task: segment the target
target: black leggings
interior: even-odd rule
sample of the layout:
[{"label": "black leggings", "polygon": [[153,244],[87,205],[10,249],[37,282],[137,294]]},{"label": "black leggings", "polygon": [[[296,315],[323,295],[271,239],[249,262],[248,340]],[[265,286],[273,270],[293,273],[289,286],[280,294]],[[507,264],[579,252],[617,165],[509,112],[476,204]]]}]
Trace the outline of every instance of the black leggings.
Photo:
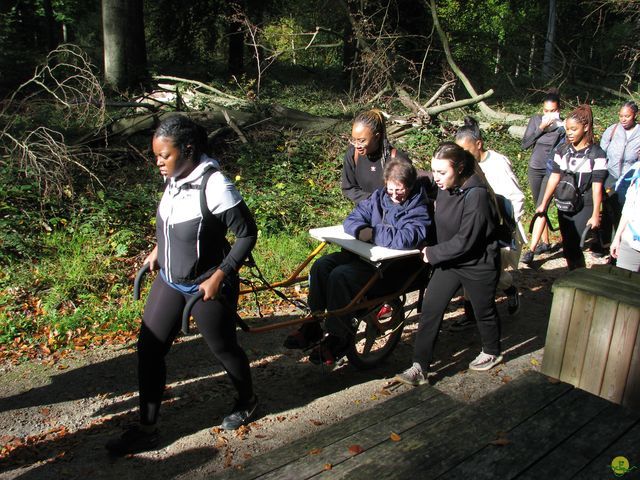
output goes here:
[{"label": "black leggings", "polygon": [[[138,374],[140,394],[140,418],[142,424],[152,424],[156,423],[166,380],[166,367],[165,358],[180,328],[183,309],[190,296],[182,293],[171,287],[158,275],[153,284],[145,306],[142,324],[137,344],[138,352]],[[192,309],[192,315],[196,320],[199,331],[205,339],[209,347],[228,374],[239,395],[239,401],[247,401],[252,397],[253,393],[249,362],[244,350],[237,344],[236,325],[231,309],[236,309],[239,286],[237,276],[233,280],[226,279],[221,291],[227,300],[224,304],[218,300],[198,301]]]},{"label": "black leggings", "polygon": [[[562,238],[563,255],[566,260],[568,268],[572,270],[586,266],[584,254],[580,246],[581,236],[593,212],[593,203],[585,203],[582,209],[574,214],[570,214],[559,211],[558,216],[559,225]],[[591,195],[591,191],[589,191],[584,195]]]},{"label": "black leggings", "polygon": [[481,338],[482,350],[486,353],[492,355],[499,355],[501,350],[500,341],[500,322],[495,302],[495,295],[500,269],[470,267],[463,269],[446,269],[436,268],[429,282],[425,295],[422,307],[422,312],[414,345],[413,361],[419,363],[424,371],[428,371],[433,358],[434,349],[445,310],[458,289],[462,286],[466,296],[472,304]]}]

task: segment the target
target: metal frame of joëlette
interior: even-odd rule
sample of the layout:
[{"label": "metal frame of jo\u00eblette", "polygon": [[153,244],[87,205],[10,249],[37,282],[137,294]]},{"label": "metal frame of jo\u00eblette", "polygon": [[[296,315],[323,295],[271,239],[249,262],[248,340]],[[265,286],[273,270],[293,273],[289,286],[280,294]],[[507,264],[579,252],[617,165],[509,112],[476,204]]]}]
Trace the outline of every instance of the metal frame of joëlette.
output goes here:
[{"label": "metal frame of jo\u00eblette", "polygon": [[[370,262],[376,268],[371,277],[349,304],[339,309],[308,315],[295,319],[257,327],[249,327],[236,312],[236,319],[243,331],[250,333],[260,333],[302,324],[313,321],[322,320],[330,316],[337,316],[344,315],[372,307],[381,303],[386,303],[409,292],[408,290],[427,266],[426,264],[407,277],[406,281],[394,292],[378,297],[361,301],[366,294],[382,276],[385,269],[392,262],[384,261]],[[239,295],[269,290],[278,287],[287,287],[307,280],[308,276],[299,276],[300,272],[331,242],[324,240],[309,255],[291,274],[287,279],[268,285],[262,285],[251,288],[240,290]],[[203,297],[203,291],[198,291],[185,305],[182,318],[182,330],[186,335],[189,331],[189,325],[190,313],[193,305]],[[134,300],[139,300],[140,284],[143,277],[149,270],[149,264],[144,264],[138,272],[134,284]],[[382,331],[382,327],[376,317],[371,320],[376,323],[376,327]],[[369,260],[361,256],[365,261]]]}]

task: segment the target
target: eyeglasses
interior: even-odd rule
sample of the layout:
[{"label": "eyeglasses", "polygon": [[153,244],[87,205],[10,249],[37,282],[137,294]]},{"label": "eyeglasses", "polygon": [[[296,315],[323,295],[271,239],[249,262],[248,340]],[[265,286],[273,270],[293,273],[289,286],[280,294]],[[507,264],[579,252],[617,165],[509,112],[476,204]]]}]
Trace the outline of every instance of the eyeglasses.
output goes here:
[{"label": "eyeglasses", "polygon": [[391,188],[387,188],[386,190],[389,195],[404,195],[406,192],[406,188],[397,188],[393,189]]},{"label": "eyeglasses", "polygon": [[349,144],[350,144],[357,148],[365,148],[368,146],[369,142],[368,140],[362,141],[364,140],[358,140],[351,138],[348,140]]}]

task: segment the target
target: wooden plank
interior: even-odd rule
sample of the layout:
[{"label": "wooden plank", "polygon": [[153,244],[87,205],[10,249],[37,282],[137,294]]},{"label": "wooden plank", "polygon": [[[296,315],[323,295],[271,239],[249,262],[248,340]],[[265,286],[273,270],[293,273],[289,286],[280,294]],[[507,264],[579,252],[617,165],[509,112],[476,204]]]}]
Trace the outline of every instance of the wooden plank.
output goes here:
[{"label": "wooden plank", "polygon": [[626,386],[622,403],[625,406],[640,412],[640,327],[637,334],[629,372],[627,379]]},{"label": "wooden plank", "polygon": [[[308,455],[260,477],[261,480],[295,480],[307,478],[323,473],[327,464],[332,464],[331,476],[333,477],[334,469],[343,462],[352,460],[358,462],[370,450],[389,440],[392,432],[402,437],[406,431],[415,427],[423,428],[423,425],[445,416],[455,409],[464,407],[443,394],[431,399],[426,403],[422,403],[391,417],[381,420],[376,424],[333,443]],[[356,459],[352,450],[355,446],[362,450]]]},{"label": "wooden plank", "polygon": [[544,408],[509,431],[503,437],[508,444],[501,446],[487,445],[462,461],[444,474],[445,478],[471,478],[475,480],[512,479],[532,465],[582,428],[611,404],[607,401],[581,390],[575,389]]},{"label": "wooden plank", "polygon": [[[391,416],[401,413],[417,405],[426,405],[430,400],[440,396],[448,398],[435,388],[425,385],[410,390],[361,413],[347,418],[336,424],[327,427],[316,433],[307,436],[264,454],[253,458],[242,465],[242,470],[232,470],[215,474],[216,478],[237,480],[254,479],[284,466],[301,458],[306,458],[312,449],[325,447]],[[200,469],[206,474],[207,466]]]},{"label": "wooden plank", "polygon": [[574,298],[573,306],[565,347],[560,376],[561,380],[574,385],[578,385],[582,373],[592,320],[596,301],[596,297],[592,294],[578,290],[576,290]]},{"label": "wooden plank", "polygon": [[[640,414],[631,411],[614,404],[609,404],[607,408],[594,418],[586,425],[537,461],[518,476],[518,480],[528,480],[551,479],[556,480],[574,478],[582,478],[577,475],[579,471],[587,466],[595,458],[603,454],[607,447],[640,420]],[[600,478],[610,478],[606,475]]]},{"label": "wooden plank", "polygon": [[554,295],[551,309],[545,344],[542,369],[543,373],[554,378],[559,378],[561,370],[565,347],[566,340],[573,306],[573,300],[576,292],[575,288],[559,288],[554,291]]},{"label": "wooden plank", "polygon": [[605,296],[623,303],[640,307],[640,297],[638,294],[638,289],[640,285],[640,279],[636,277],[627,278],[611,275],[600,275],[589,270],[583,270],[579,272],[573,271],[565,276],[560,278],[554,282],[552,289],[554,293],[559,288],[574,288],[591,293],[596,295]]},{"label": "wooden plank", "polygon": [[[640,476],[640,450],[637,445],[640,445],[640,423],[636,423],[628,430],[621,434],[617,440],[609,445],[603,453],[596,457],[586,466],[577,473],[574,478],[582,480],[598,480],[614,478],[621,478],[625,480],[637,480]],[[623,456],[628,459],[630,466],[636,466],[634,470],[624,475],[614,476],[611,467],[612,460],[619,456]]]},{"label": "wooden plank", "polygon": [[455,411],[437,421],[415,427],[404,434],[399,442],[386,441],[375,448],[339,465],[331,471],[331,478],[347,478],[351,480],[369,480],[380,476],[384,471],[384,477],[403,479],[409,478],[432,479],[445,474],[465,458],[483,447],[496,438],[498,432],[512,429],[527,418],[533,415],[549,403],[575,389],[564,383],[552,383],[540,374],[526,375],[488,395],[479,401],[464,408]]},{"label": "wooden plank", "polygon": [[605,398],[616,403],[621,403],[623,396],[626,383],[630,368],[630,364],[633,353],[638,331],[638,327],[640,319],[640,309],[631,306],[621,304],[618,308],[605,374],[600,395]]},{"label": "wooden plank", "polygon": [[578,385],[580,388],[599,396],[603,379],[617,312],[618,302],[613,300],[602,297],[597,297],[588,340],[583,370]]}]

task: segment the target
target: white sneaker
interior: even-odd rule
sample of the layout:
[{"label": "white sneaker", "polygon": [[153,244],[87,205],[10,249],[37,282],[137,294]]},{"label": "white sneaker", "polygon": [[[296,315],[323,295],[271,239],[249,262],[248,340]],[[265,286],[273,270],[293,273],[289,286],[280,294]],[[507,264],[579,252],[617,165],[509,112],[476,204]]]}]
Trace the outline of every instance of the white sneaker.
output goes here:
[{"label": "white sneaker", "polygon": [[427,379],[425,377],[422,369],[419,363],[414,362],[412,366],[403,372],[395,376],[394,379],[398,381],[409,385],[416,386],[421,385],[427,383]]},{"label": "white sneaker", "polygon": [[485,371],[489,370],[498,364],[503,360],[503,355],[491,355],[482,351],[469,365],[469,370],[480,371]]}]

